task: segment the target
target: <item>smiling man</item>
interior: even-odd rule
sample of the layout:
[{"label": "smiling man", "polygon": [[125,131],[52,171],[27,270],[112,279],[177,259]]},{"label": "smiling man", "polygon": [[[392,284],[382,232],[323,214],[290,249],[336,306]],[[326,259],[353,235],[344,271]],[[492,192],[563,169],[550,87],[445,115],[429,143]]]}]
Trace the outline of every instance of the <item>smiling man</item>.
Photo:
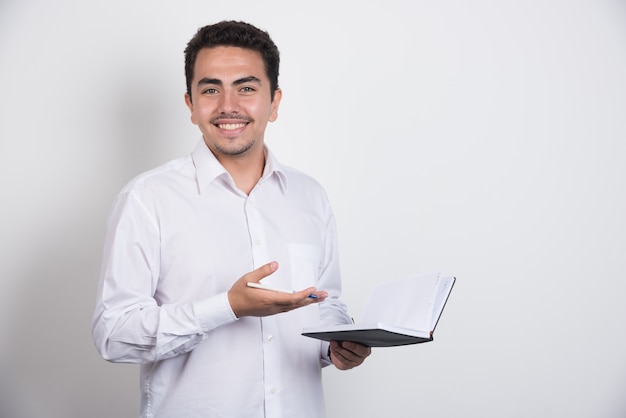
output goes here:
[{"label": "smiling man", "polygon": [[184,98],[191,112],[192,122],[199,126],[206,144],[217,159],[232,175],[237,185],[242,191],[249,193],[260,177],[264,162],[264,134],[267,124],[276,120],[282,92],[276,86],[273,90],[269,79],[265,72],[265,66],[260,53],[254,50],[231,46],[220,46],[209,48],[203,48],[198,52],[190,88]]},{"label": "smiling man", "polygon": [[[321,367],[332,364],[343,371],[360,365],[372,350],[352,342],[325,342],[300,336],[303,326],[350,323],[345,306],[339,299],[341,289],[334,215],[321,186],[309,176],[280,164],[267,148],[264,137],[267,124],[276,120],[282,93],[278,86],[279,52],[267,33],[247,23],[227,21],[201,28],[185,49],[186,103],[203,136],[192,153],[143,174],[132,180],[117,196],[110,213],[97,301],[92,327],[93,340],[102,356],[109,361],[141,364],[141,417],[324,417]],[[248,283],[259,283],[295,291],[289,294],[251,287]]]}]

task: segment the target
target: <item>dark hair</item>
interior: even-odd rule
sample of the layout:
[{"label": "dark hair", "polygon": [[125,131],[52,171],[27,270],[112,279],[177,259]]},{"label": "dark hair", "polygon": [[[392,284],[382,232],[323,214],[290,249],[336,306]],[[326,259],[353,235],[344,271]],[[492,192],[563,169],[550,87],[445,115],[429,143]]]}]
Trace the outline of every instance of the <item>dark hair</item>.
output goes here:
[{"label": "dark hair", "polygon": [[233,46],[253,50],[260,53],[264,62],[265,70],[270,82],[271,97],[273,101],[275,91],[278,89],[279,61],[279,51],[267,32],[247,23],[238,21],[223,21],[218,23],[205,26],[199,29],[193,38],[189,41],[185,50],[185,70],[187,93],[191,100],[191,85],[193,78],[196,59],[200,49],[224,46]]}]

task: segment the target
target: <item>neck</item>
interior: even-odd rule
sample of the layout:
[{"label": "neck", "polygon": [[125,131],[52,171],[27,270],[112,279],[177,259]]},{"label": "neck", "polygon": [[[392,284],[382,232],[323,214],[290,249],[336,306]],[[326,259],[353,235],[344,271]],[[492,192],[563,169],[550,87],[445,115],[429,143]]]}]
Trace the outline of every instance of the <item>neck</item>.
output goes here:
[{"label": "neck", "polygon": [[259,181],[263,173],[265,165],[265,153],[262,148],[259,153],[242,155],[238,156],[216,156],[218,160],[230,174],[238,189],[247,194],[249,194]]}]

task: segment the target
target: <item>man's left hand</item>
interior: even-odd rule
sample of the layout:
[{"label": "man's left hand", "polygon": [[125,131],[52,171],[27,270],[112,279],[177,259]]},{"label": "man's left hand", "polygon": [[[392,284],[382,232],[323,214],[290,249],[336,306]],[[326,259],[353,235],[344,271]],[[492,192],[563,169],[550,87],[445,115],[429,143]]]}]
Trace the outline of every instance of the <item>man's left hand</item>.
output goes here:
[{"label": "man's left hand", "polygon": [[330,341],[330,357],[333,364],[340,370],[348,370],[360,365],[371,353],[371,348],[354,342],[342,341],[344,342],[334,341]]}]

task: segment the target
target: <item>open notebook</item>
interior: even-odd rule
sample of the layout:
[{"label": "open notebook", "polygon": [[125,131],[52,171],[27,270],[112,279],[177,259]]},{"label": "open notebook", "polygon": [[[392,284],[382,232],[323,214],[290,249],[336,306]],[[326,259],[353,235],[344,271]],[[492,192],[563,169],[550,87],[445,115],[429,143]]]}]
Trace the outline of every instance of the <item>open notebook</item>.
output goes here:
[{"label": "open notebook", "polygon": [[381,283],[374,288],[361,319],[357,324],[310,327],[302,329],[302,335],[323,340],[352,341],[372,347],[380,347],[406,345],[433,341],[433,333],[456,279],[450,276],[443,276],[438,273],[420,275]]}]

